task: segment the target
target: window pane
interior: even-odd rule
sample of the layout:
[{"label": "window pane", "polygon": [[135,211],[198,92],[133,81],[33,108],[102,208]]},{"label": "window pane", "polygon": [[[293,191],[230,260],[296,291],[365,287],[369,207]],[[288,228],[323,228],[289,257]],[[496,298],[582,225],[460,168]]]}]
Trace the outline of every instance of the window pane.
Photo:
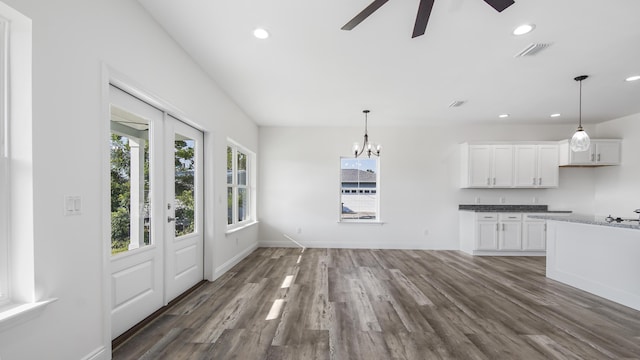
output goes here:
[{"label": "window pane", "polygon": [[247,155],[239,151],[237,153],[238,158],[237,161],[238,161],[237,166],[237,184],[240,185],[247,185]]},{"label": "window pane", "polygon": [[227,184],[232,184],[233,182],[233,150],[232,148],[228,146],[227,149]]},{"label": "window pane", "polygon": [[238,223],[247,219],[248,207],[248,192],[246,188],[238,188]]},{"label": "window pane", "polygon": [[149,194],[151,190],[150,177],[149,149],[150,145],[148,140],[149,124],[147,120],[118,108],[112,106],[111,111],[110,160],[111,194],[111,239],[112,255],[152,244],[152,237],[150,231],[150,211],[151,207]]},{"label": "window pane", "polygon": [[233,189],[232,187],[228,187],[228,213],[227,211],[228,217],[228,224],[232,224],[233,222]]},{"label": "window pane", "polygon": [[341,220],[352,219],[362,219],[373,220],[377,219],[378,198],[377,183],[377,159],[370,159],[341,158]]},{"label": "window pane", "polygon": [[175,223],[175,237],[193,233],[195,228],[195,218],[194,216],[195,202],[194,192],[195,188],[195,148],[196,144],[194,140],[184,136],[177,134],[174,142],[175,182]]}]

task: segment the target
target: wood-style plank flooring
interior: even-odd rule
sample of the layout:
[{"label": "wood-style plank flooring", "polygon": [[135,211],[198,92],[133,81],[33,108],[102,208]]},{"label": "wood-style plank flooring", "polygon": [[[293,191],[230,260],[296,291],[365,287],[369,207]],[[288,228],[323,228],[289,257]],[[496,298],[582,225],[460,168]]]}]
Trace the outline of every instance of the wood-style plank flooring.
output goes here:
[{"label": "wood-style plank flooring", "polygon": [[338,360],[415,359],[640,359],[640,312],[628,308],[546,278],[544,257],[472,257],[457,251],[319,249],[260,248],[216,281],[205,284],[114,351],[113,359],[334,359]]}]

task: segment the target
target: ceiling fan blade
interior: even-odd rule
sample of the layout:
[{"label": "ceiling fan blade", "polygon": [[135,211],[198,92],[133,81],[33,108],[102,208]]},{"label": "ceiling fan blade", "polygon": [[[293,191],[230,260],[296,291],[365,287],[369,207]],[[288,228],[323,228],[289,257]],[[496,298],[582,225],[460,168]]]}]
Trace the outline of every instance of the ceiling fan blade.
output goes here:
[{"label": "ceiling fan blade", "polygon": [[434,2],[434,0],[421,0],[419,6],[417,14],[413,32],[412,37],[413,38],[423,35],[425,33],[428,22],[430,15]]},{"label": "ceiling fan blade", "polygon": [[351,30],[354,28],[368,17],[374,12],[387,2],[389,0],[374,0],[373,2],[358,14],[341,28],[343,30]]},{"label": "ceiling fan blade", "polygon": [[514,4],[514,0],[484,0],[485,2],[491,6],[496,10],[499,12],[501,12],[510,6]]}]

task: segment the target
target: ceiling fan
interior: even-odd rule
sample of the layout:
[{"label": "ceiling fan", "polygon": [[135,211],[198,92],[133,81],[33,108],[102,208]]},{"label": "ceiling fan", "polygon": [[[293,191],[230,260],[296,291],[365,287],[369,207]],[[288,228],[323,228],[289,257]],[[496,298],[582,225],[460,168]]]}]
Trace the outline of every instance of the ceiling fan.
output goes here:
[{"label": "ceiling fan", "polygon": [[[423,35],[425,32],[432,8],[435,0],[420,0],[420,2],[417,14],[412,37],[413,38]],[[342,27],[341,30],[351,30],[363,21],[388,1],[389,0],[374,0],[373,2]],[[496,11],[501,12],[513,4],[514,4],[514,0],[483,0],[488,4],[493,7]]]}]

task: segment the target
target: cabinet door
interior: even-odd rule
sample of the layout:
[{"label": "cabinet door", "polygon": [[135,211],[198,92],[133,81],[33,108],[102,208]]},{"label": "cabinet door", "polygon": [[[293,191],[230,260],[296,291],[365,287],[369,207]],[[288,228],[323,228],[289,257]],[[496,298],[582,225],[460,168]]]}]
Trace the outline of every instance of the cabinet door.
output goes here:
[{"label": "cabinet door", "polygon": [[511,222],[508,221],[499,223],[499,250],[522,250],[522,222],[518,221]]},{"label": "cabinet door", "polygon": [[538,178],[537,183],[539,187],[558,187],[559,183],[559,164],[558,145],[538,145],[538,153],[537,172]]},{"label": "cabinet door", "polygon": [[492,174],[492,147],[489,145],[473,145],[469,147],[469,186],[474,187],[487,187],[491,185],[492,179],[491,180]]},{"label": "cabinet door", "polygon": [[509,187],[513,186],[513,172],[514,166],[513,145],[495,145],[493,151],[493,167],[492,186],[499,187]]},{"label": "cabinet door", "polygon": [[524,221],[523,242],[523,250],[528,251],[546,251],[546,223],[543,221]]},{"label": "cabinet door", "polygon": [[495,221],[477,221],[476,246],[476,250],[498,250],[497,229],[498,223]]},{"label": "cabinet door", "polygon": [[616,165],[620,163],[620,142],[616,141],[596,141],[594,150],[596,163],[603,165],[610,164],[614,164]]},{"label": "cabinet door", "polygon": [[592,141],[592,143],[587,151],[575,152],[570,149],[570,143],[569,146],[570,158],[569,160],[570,164],[575,165],[585,164],[586,165],[592,164],[595,158],[595,153],[594,149],[595,145]]},{"label": "cabinet door", "polygon": [[515,187],[535,187],[538,183],[536,153],[537,148],[536,145],[517,145],[515,148]]}]

